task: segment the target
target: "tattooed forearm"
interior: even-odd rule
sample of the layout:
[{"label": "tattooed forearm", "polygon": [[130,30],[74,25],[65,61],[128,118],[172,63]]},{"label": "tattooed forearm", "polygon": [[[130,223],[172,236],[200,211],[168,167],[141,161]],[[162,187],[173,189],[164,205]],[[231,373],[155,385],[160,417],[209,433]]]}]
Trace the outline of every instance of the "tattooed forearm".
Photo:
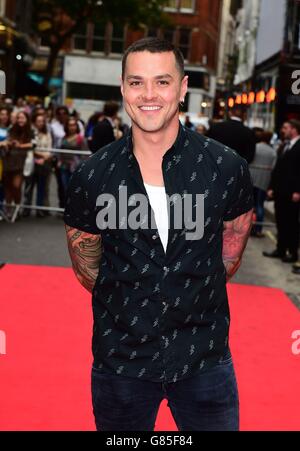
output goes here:
[{"label": "tattooed forearm", "polygon": [[98,275],[101,255],[101,239],[100,235],[95,235],[84,232],[66,225],[66,229],[69,253],[71,258],[73,268],[77,278],[80,282],[88,291],[92,292],[94,286]]},{"label": "tattooed forearm", "polygon": [[253,210],[250,211],[238,217],[232,221],[224,222],[223,239],[223,250],[222,255],[227,274],[227,280],[229,280],[235,273],[238,269],[241,263],[242,255],[246,246],[249,235],[251,230],[252,220],[252,216]]}]

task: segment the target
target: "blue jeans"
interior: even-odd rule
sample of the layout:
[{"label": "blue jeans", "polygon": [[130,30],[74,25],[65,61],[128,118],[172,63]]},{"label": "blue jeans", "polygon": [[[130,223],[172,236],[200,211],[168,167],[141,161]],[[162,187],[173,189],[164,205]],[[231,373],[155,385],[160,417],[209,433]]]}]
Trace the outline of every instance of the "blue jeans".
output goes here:
[{"label": "blue jeans", "polygon": [[175,382],[153,382],[112,374],[108,374],[101,370],[92,368],[92,394],[93,408],[97,431],[153,431],[160,403],[164,398],[168,399],[168,404],[179,431],[237,431],[239,427],[239,406],[238,393],[234,369],[230,354],[228,358],[209,369],[189,378]]}]

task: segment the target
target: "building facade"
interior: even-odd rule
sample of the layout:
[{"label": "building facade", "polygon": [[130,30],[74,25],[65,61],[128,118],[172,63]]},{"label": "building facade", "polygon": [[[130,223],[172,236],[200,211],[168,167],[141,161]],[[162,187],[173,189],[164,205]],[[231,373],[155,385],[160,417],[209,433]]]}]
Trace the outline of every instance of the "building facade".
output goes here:
[{"label": "building facade", "polygon": [[232,19],[236,22],[235,43],[231,58],[235,62],[234,75],[223,93],[223,102],[229,110],[235,104],[243,105],[247,114],[247,121],[249,126],[279,131],[281,124],[286,120],[292,118],[300,118],[300,97],[297,88],[300,77],[300,0],[242,0],[239,4]]},{"label": "building facade", "polygon": [[33,7],[32,0],[0,0],[0,69],[4,71],[8,76],[6,78],[6,91],[8,96],[15,97],[23,95],[36,87],[31,85],[28,79],[26,75],[28,69],[33,62],[36,52],[31,26]]},{"label": "building facade", "polygon": [[218,55],[219,32],[221,13],[222,0],[170,0],[169,6],[165,9],[171,20],[172,25],[167,28],[145,28],[140,31],[132,31],[126,26],[87,24],[74,36],[65,52],[63,68],[63,83],[62,100],[71,107],[78,109],[85,118],[96,109],[101,109],[105,101],[112,99],[121,101],[121,96],[119,88],[120,83],[119,78],[121,71],[121,58],[124,51],[131,43],[140,38],[148,36],[164,37],[180,48],[184,56],[186,64],[186,72],[189,76],[189,88],[185,103],[184,110],[196,114],[211,116],[215,92]]}]

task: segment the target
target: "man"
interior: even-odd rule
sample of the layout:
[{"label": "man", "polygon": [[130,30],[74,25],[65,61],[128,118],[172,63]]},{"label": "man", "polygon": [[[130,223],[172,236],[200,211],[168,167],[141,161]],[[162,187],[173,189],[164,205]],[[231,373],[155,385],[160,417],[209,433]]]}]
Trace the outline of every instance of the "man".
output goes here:
[{"label": "man", "polygon": [[114,121],[116,119],[119,108],[118,103],[112,101],[106,103],[103,110],[104,116],[98,123],[95,127],[93,131],[92,139],[90,148],[92,152],[95,152],[106,145],[114,141],[115,141],[115,137],[114,130],[115,126]]},{"label": "man", "polygon": [[293,119],[284,123],[281,130],[283,135],[284,140],[288,140],[282,151],[278,155],[276,163],[271,175],[271,179],[268,192],[269,198],[273,198],[275,202],[275,217],[277,229],[277,246],[275,250],[271,252],[263,252],[263,256],[274,258],[280,258],[283,262],[292,263],[296,262],[298,258],[299,234],[300,189],[300,122]]},{"label": "man", "polygon": [[[79,280],[93,295],[93,310],[94,314],[92,388],[94,414],[98,430],[153,430],[158,409],[163,398],[167,398],[179,430],[238,430],[238,395],[231,357],[228,345],[229,313],[226,289],[226,282],[239,267],[251,226],[252,204],[252,189],[246,162],[231,150],[181,126],[178,107],[187,92],[187,78],[184,74],[184,62],[182,54],[171,43],[155,38],[139,40],[128,48],[123,57],[121,89],[126,110],[132,121],[131,133],[94,154],[77,170],[70,183],[65,218],[69,249],[75,273]],[[173,198],[168,205],[166,195]],[[119,214],[116,224],[114,213]],[[199,218],[191,225],[194,216]]]},{"label": "man", "polygon": [[251,163],[254,157],[255,153],[256,140],[254,132],[243,124],[243,119],[244,113],[241,107],[235,105],[229,112],[229,120],[222,122],[214,123],[208,133],[208,136],[233,149],[239,153],[248,163]]}]

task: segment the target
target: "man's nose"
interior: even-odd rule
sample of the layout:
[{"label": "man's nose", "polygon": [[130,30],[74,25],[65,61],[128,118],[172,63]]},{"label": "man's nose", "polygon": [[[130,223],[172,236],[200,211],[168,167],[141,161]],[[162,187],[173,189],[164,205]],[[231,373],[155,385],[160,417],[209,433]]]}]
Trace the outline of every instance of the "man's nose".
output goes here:
[{"label": "man's nose", "polygon": [[151,100],[156,97],[155,88],[151,82],[147,83],[146,82],[144,89],[143,96],[145,100]]}]

